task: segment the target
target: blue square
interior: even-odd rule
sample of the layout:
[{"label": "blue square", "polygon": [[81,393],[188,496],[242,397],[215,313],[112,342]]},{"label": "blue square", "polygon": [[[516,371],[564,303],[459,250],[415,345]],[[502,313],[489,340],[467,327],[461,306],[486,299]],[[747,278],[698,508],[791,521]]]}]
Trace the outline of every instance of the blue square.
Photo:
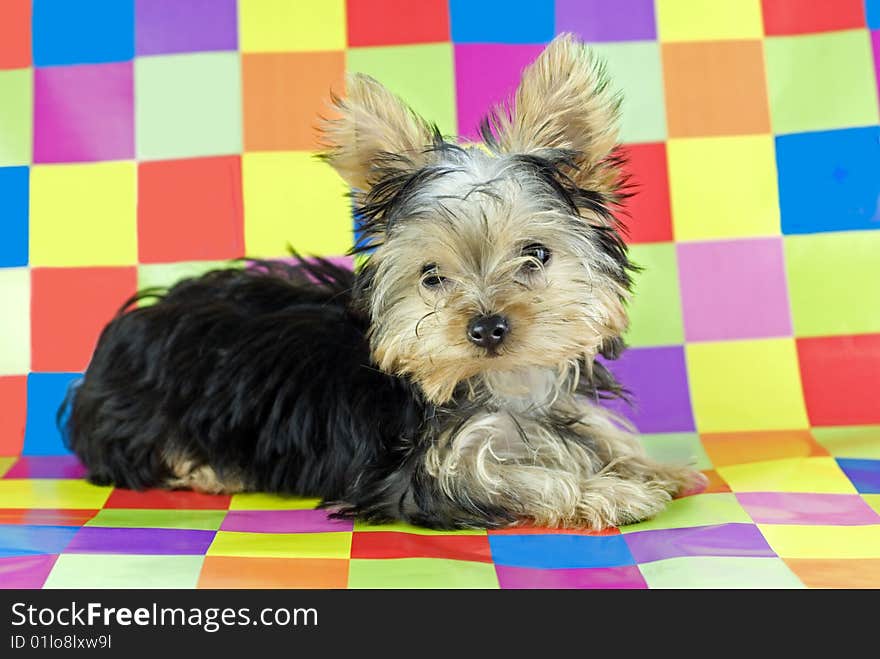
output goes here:
[{"label": "blue square", "polygon": [[776,148],[782,228],[784,234],[794,234],[880,228],[880,126],[787,135],[776,137]]},{"label": "blue square", "polygon": [[838,464],[850,480],[858,492],[862,494],[880,494],[880,460],[864,459],[837,459]]},{"label": "blue square", "polygon": [[29,373],[27,383],[27,415],[24,445],[22,455],[61,455],[71,453],[64,443],[60,432],[56,424],[56,417],[60,406],[67,394],[70,384],[81,377],[81,373]]},{"label": "blue square", "polygon": [[0,237],[0,267],[23,266],[28,264],[28,239],[29,167],[0,167]]},{"label": "blue square", "polygon": [[489,539],[494,562],[499,565],[534,568],[592,568],[634,565],[635,561],[622,535],[596,536],[558,534],[546,535],[537,534],[519,535],[508,535],[490,535]]},{"label": "blue square", "polygon": [[18,556],[40,554],[59,554],[63,552],[79,529],[75,527],[16,525],[15,525],[0,526],[0,557]]},{"label": "blue square", "polygon": [[457,43],[486,43],[541,44],[553,39],[555,16],[553,0],[484,0],[477,2],[470,0],[450,0],[450,13],[452,40]]},{"label": "blue square", "polygon": [[134,55],[134,0],[33,0],[33,57],[35,66],[110,62],[131,60]]},{"label": "blue square", "polygon": [[880,29],[880,0],[865,0],[865,7],[868,27],[872,29]]}]

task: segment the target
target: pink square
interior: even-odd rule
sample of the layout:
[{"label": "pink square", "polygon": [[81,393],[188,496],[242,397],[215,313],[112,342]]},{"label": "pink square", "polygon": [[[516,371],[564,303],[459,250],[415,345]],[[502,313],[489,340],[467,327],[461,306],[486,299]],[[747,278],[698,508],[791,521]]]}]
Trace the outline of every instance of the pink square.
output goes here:
[{"label": "pink square", "polygon": [[34,72],[34,163],[80,162],[130,159],[134,157],[133,104],[133,71],[131,62],[37,68]]},{"label": "pink square", "polygon": [[677,244],[685,334],[687,341],[716,340],[790,336],[792,332],[781,238],[770,238],[681,244]]},{"label": "pink square", "polygon": [[455,48],[455,68],[458,121],[458,131],[461,136],[470,139],[479,139],[478,129],[480,120],[484,117],[492,106],[512,97],[519,83],[522,70],[542,52],[543,46],[538,45],[472,44],[457,44]]}]

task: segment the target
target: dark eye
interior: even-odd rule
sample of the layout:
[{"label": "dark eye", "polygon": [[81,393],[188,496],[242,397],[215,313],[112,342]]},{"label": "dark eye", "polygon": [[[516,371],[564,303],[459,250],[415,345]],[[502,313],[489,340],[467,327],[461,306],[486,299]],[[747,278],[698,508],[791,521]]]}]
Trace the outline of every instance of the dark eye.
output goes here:
[{"label": "dark eye", "polygon": [[433,289],[442,286],[447,280],[447,278],[440,275],[437,270],[437,265],[434,263],[427,263],[422,268],[422,275],[421,284],[426,288]]},{"label": "dark eye", "polygon": [[527,262],[524,267],[532,270],[536,270],[540,267],[534,262],[536,261],[542,265],[546,265],[549,261],[551,257],[551,251],[544,245],[537,243],[532,243],[522,249],[522,256],[534,259]]}]

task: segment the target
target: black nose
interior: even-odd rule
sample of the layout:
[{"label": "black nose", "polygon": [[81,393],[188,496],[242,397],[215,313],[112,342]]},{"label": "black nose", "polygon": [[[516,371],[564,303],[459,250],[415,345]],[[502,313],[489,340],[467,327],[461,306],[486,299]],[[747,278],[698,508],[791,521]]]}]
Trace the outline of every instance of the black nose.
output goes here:
[{"label": "black nose", "polygon": [[494,348],[501,344],[509,332],[509,327],[507,319],[503,316],[495,314],[495,315],[476,317],[469,323],[467,332],[468,338],[472,343],[480,347],[487,348]]}]

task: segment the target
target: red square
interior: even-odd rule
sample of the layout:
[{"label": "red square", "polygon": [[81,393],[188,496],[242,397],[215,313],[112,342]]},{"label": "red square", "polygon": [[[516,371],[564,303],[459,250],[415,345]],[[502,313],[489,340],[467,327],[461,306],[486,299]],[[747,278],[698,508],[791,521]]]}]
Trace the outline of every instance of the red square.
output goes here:
[{"label": "red square", "polygon": [[787,35],[864,28],[866,23],[863,0],[762,0],[765,35]]},{"label": "red square", "polygon": [[122,305],[137,290],[137,272],[135,267],[97,267],[93,268],[36,268],[32,270],[31,325],[32,359],[32,370],[47,372],[78,372],[86,368],[100,333]]},{"label": "red square", "polygon": [[347,0],[348,43],[351,47],[391,45],[450,41],[450,26],[447,0]]},{"label": "red square", "polygon": [[26,423],[27,401],[27,376],[6,376],[0,377],[0,456],[12,456],[19,455],[22,450]]},{"label": "red square", "polygon": [[393,532],[368,531],[370,532],[355,532],[352,537],[351,558],[381,559],[418,557],[423,558],[440,558],[471,561],[491,562],[491,550],[487,536],[449,535],[427,535]]},{"label": "red square", "polygon": [[183,490],[164,490],[158,489],[143,491],[137,491],[117,488],[113,490],[104,506],[105,509],[170,509],[193,510],[228,510],[232,495],[215,495]]},{"label": "red square", "polygon": [[622,217],[628,229],[626,240],[629,244],[670,241],[673,239],[669,193],[666,148],[665,143],[653,143],[635,144],[623,147],[623,152],[627,159],[625,170],[630,176],[633,196],[628,199],[625,204],[626,214]]},{"label": "red square", "polygon": [[880,334],[796,339],[803,390],[810,423],[815,426],[836,425],[864,425],[880,423],[880,405],[877,400],[880,389]]},{"label": "red square", "polygon": [[31,62],[31,0],[4,0],[0,5],[0,69],[24,68],[30,66]]},{"label": "red square", "polygon": [[218,157],[149,162],[139,164],[138,241],[140,262],[147,263],[206,260],[219,260],[241,257],[244,252],[241,165],[240,156]]}]

